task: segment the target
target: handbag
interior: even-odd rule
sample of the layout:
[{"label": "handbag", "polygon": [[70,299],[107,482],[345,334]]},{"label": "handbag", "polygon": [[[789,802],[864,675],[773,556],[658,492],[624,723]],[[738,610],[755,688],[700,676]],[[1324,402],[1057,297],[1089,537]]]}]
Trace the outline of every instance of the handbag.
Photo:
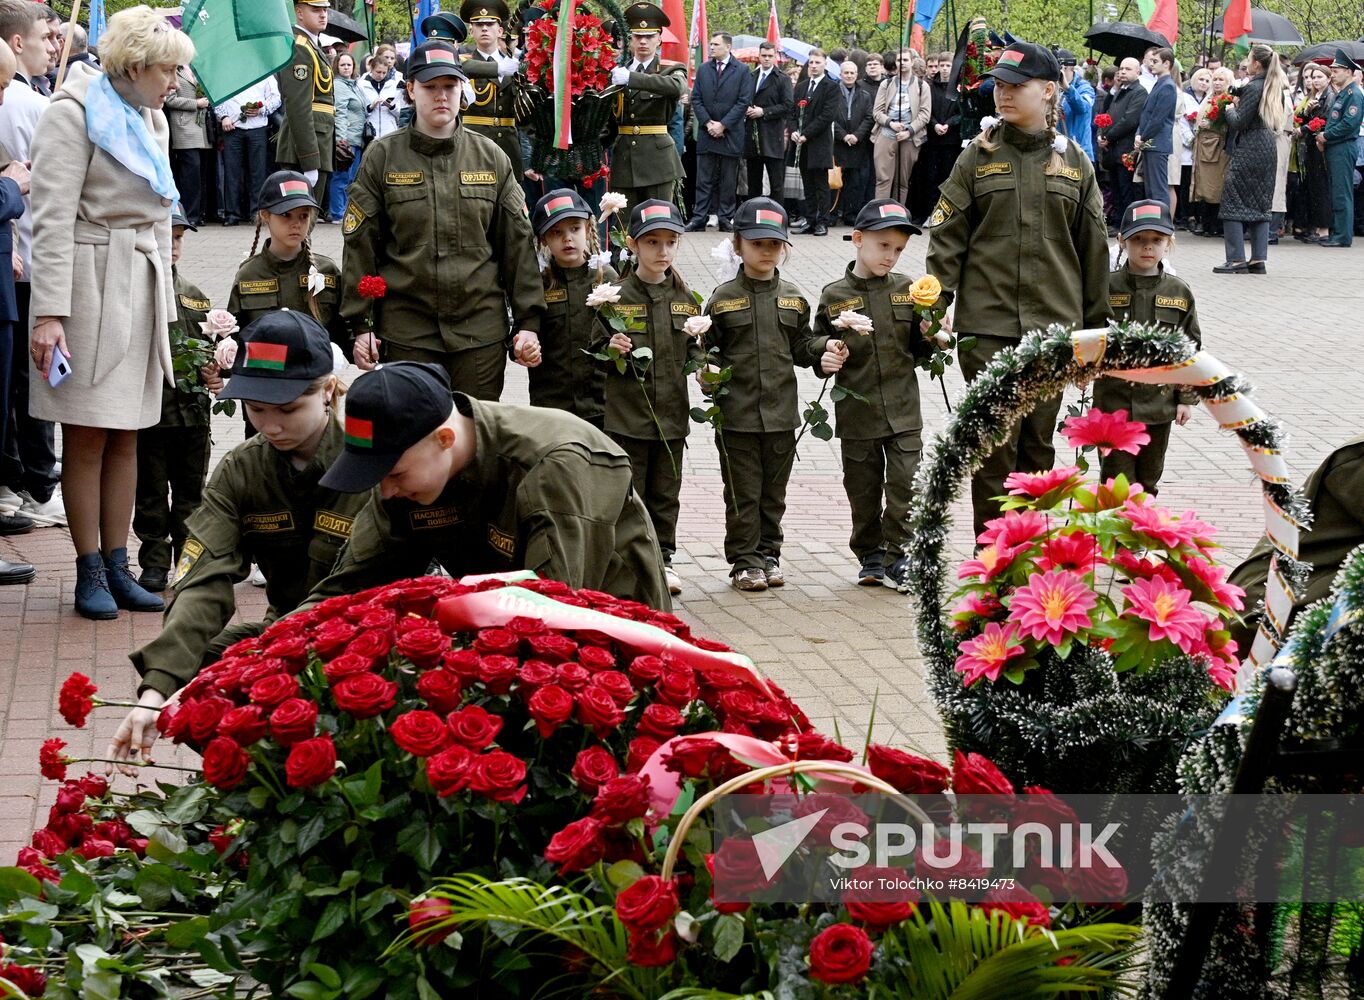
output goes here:
[{"label": "handbag", "polygon": [[840,190],[843,186],[843,179],[842,168],[839,164],[828,169],[828,187],[832,190]]}]

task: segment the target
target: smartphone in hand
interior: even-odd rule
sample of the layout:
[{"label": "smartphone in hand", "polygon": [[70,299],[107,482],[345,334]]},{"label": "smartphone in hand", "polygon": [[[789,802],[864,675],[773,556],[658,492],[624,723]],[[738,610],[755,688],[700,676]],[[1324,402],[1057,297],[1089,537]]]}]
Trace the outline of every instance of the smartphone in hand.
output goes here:
[{"label": "smartphone in hand", "polygon": [[53,356],[50,366],[48,380],[50,387],[56,388],[73,372],[68,358],[64,356],[59,349],[54,349]]}]

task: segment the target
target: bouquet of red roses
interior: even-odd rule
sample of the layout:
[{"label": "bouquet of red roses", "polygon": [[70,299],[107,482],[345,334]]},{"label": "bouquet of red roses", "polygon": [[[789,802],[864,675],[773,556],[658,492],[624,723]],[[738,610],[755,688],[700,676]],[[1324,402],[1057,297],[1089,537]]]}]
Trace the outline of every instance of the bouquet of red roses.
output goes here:
[{"label": "bouquet of red roses", "polygon": [[1095,127],[1099,129],[1107,129],[1113,125],[1113,119],[1111,115],[1105,113],[1095,114],[1094,123]]},{"label": "bouquet of red roses", "polygon": [[[573,16],[572,73],[572,96],[604,90],[609,86],[612,69],[617,65],[617,53],[610,34],[598,17],[579,9]],[[529,81],[552,92],[558,84],[554,79],[553,56],[558,27],[556,17],[544,16],[532,22],[527,30],[526,53],[526,74]],[[542,0],[539,6],[548,11],[554,7],[554,0]]]}]

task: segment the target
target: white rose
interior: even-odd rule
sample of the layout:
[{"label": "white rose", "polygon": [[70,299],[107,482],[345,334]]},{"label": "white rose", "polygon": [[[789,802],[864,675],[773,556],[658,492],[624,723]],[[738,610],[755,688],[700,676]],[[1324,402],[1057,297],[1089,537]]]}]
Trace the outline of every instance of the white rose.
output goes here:
[{"label": "white rose", "polygon": [[607,191],[602,197],[600,203],[600,220],[604,221],[608,216],[625,209],[628,202],[627,198],[623,194]]},{"label": "white rose", "polygon": [[611,265],[611,253],[608,251],[603,251],[591,256],[588,261],[588,267],[593,270],[602,269]]},{"label": "white rose", "polygon": [[234,363],[238,347],[237,342],[229,337],[225,337],[218,344],[214,353],[214,360],[220,370],[225,371],[230,370]]},{"label": "white rose", "polygon": [[599,308],[606,304],[620,302],[621,287],[605,283],[594,287],[587,297],[586,304],[589,308]]},{"label": "white rose", "polygon": [[712,325],[711,317],[707,315],[697,315],[687,319],[684,324],[684,332],[690,336],[698,339],[708,332]]},{"label": "white rose", "polygon": [[854,311],[844,310],[831,323],[835,327],[865,335],[870,334],[874,328],[872,320],[868,317]]},{"label": "white rose", "polygon": [[212,309],[206,315],[206,319],[200,323],[201,329],[208,340],[219,340],[238,331],[239,327],[235,319],[231,313],[223,309]]}]

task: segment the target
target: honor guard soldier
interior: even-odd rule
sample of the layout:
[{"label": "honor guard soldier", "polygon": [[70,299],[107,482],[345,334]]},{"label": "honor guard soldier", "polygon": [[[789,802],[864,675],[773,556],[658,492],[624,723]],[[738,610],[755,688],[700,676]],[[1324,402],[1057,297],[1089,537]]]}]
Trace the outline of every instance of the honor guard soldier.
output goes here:
[{"label": "honor guard soldier", "polygon": [[440,39],[460,44],[464,42],[468,34],[467,25],[455,14],[448,12],[438,12],[427,17],[420,23],[420,29],[428,41]]},{"label": "honor guard soldier", "polygon": [[[538,356],[538,333],[545,302],[521,185],[506,155],[492,141],[464,127],[459,118],[465,75],[454,44],[437,38],[415,49],[408,62],[407,89],[415,109],[412,125],[374,141],[366,148],[342,225],[345,240],[342,313],[355,337],[355,362],[363,369],[381,361],[425,361],[444,365],[454,387],[478,398],[497,399],[502,391],[508,346],[520,363],[533,364]],[[386,294],[376,300],[359,295],[360,278],[376,274],[386,281]]]},{"label": "honor guard soldier", "polygon": [[524,165],[515,115],[518,59],[502,52],[500,44],[505,35],[510,12],[504,0],[467,0],[460,7],[460,16],[467,25],[474,44],[460,47],[460,58],[470,82],[471,99],[462,121],[469,129],[494,141],[508,156],[518,180],[524,175]]},{"label": "honor guard soldier", "polygon": [[277,139],[276,160],[279,167],[303,173],[317,193],[319,202],[325,202],[328,177],[333,169],[335,137],[335,114],[332,70],[329,59],[321,49],[320,36],[327,26],[330,0],[299,0],[295,5],[294,47],[291,62],[278,73],[278,81],[285,117]]},{"label": "honor guard soldier", "polygon": [[1351,245],[1354,229],[1354,180],[1357,140],[1364,117],[1364,91],[1354,79],[1354,74],[1362,68],[1342,50],[1338,50],[1330,68],[1330,83],[1337,93],[1329,111],[1326,125],[1317,138],[1318,147],[1325,152],[1330,181],[1332,216],[1330,238],[1319,245],[1330,247],[1347,247]]},{"label": "honor guard soldier", "polygon": [[625,211],[627,219],[637,203],[651,199],[673,201],[675,184],[685,176],[681,160],[668,129],[682,95],[687,92],[687,72],[684,65],[662,66],[658,56],[662,28],[670,26],[669,17],[653,3],[639,2],[626,7],[624,13],[630,35],[631,59],[612,71],[612,85],[626,88],[617,98],[618,137],[611,153],[611,186],[629,200]]}]

